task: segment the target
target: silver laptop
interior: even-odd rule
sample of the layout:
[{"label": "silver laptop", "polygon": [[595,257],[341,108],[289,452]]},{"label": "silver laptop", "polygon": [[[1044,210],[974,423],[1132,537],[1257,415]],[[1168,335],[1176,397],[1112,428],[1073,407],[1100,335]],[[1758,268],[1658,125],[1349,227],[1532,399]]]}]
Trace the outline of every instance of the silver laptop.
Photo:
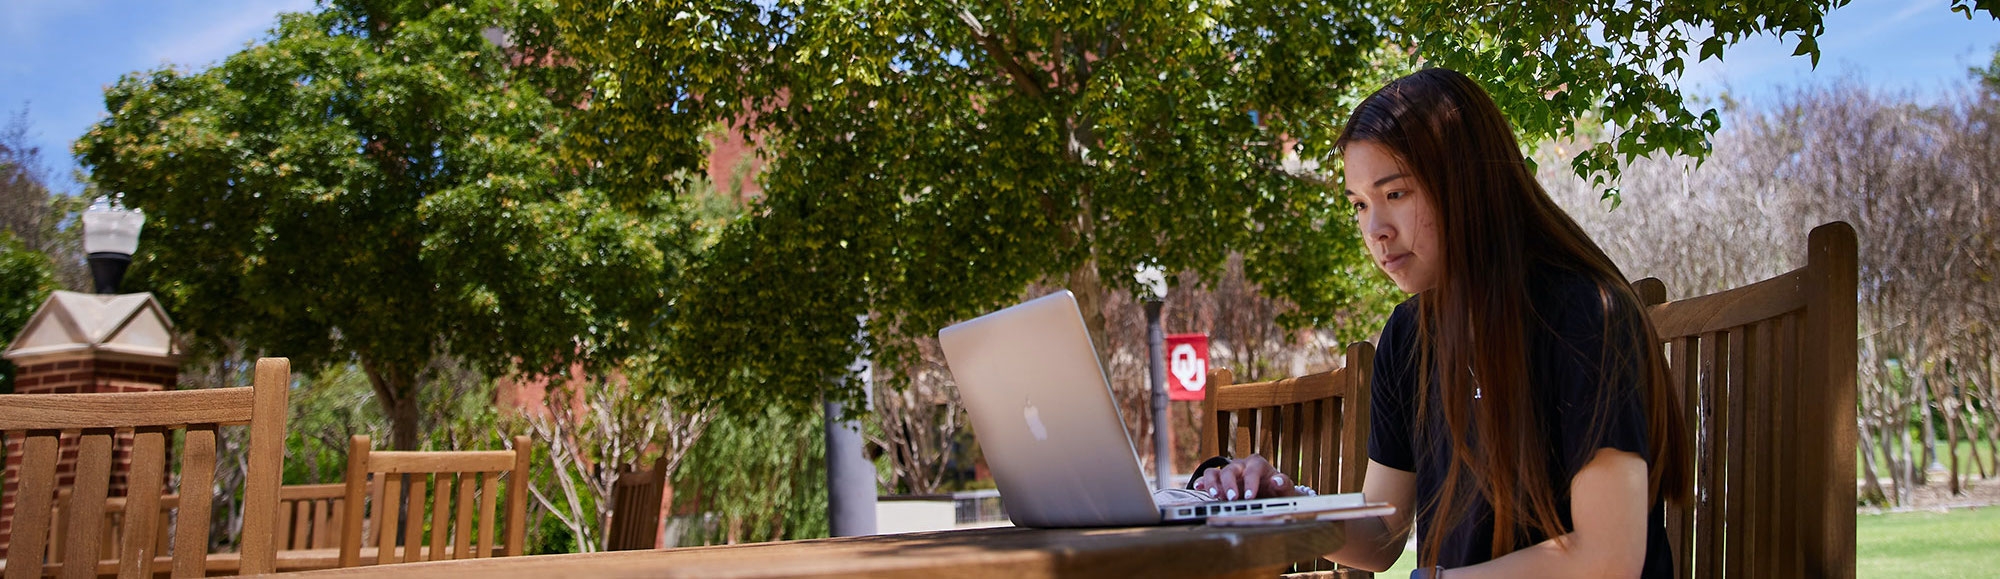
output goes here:
[{"label": "silver laptop", "polygon": [[1121,421],[1105,376],[1072,293],[1064,290],[940,330],[939,339],[975,433],[1013,524],[1032,527],[1126,526],[1200,521],[1212,514],[1269,514],[1359,506],[1361,494],[1274,498],[1161,506],[1147,485],[1130,438]]}]

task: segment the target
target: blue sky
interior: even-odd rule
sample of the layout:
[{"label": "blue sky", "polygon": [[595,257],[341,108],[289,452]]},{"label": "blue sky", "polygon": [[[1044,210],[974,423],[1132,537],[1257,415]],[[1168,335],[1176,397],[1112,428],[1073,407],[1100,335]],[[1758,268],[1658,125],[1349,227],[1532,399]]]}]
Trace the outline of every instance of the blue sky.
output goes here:
[{"label": "blue sky", "polygon": [[[26,105],[31,133],[61,190],[73,190],[69,145],[103,114],[102,89],[127,73],[168,65],[205,68],[267,34],[279,12],[311,9],[312,0],[0,0],[0,87],[0,111],[10,119]],[[1726,50],[1723,62],[1710,61],[1690,66],[1682,85],[1691,94],[1713,96],[1725,90],[1750,103],[1777,97],[1781,88],[1849,75],[1874,87],[1932,95],[1967,78],[1967,68],[1990,62],[1995,45],[2000,43],[2000,23],[1980,13],[1972,21],[1949,11],[1950,0],[1859,0],[1828,15],[1820,66],[1814,71],[1803,57],[1790,57],[1794,40],[1755,37]]]}]

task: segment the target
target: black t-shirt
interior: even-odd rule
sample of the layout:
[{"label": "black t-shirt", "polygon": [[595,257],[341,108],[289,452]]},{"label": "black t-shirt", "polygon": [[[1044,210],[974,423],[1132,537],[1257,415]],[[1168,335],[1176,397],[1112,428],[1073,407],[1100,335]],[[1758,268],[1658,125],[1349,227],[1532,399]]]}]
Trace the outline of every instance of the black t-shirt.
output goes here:
[{"label": "black t-shirt", "polygon": [[[1545,267],[1531,271],[1529,287],[1533,310],[1525,315],[1529,378],[1539,396],[1540,420],[1550,442],[1549,478],[1555,485],[1556,508],[1564,529],[1572,530],[1569,488],[1572,478],[1599,448],[1616,448],[1648,457],[1646,402],[1636,376],[1637,360],[1633,355],[1604,356],[1606,310],[1596,284],[1577,272]],[[1449,445],[1441,415],[1420,422],[1416,417],[1417,315],[1416,297],[1398,306],[1383,329],[1374,364],[1369,455],[1375,463],[1416,474],[1417,536],[1421,542],[1437,516],[1433,499],[1440,491],[1448,466]],[[1449,569],[1489,561],[1494,532],[1491,508],[1476,492],[1469,497],[1454,502],[1470,510],[1457,527],[1449,530],[1440,551],[1440,565]],[[1643,577],[1671,577],[1672,565],[1662,506],[1658,501],[1649,508],[1647,546]],[[1526,528],[1517,531],[1516,551],[1550,538]],[[1430,449],[1418,451],[1417,441],[1429,441]],[[1640,347],[1630,338],[1618,347]],[[1622,367],[1605,369],[1607,359]],[[1613,312],[1630,324],[1633,318]]]}]

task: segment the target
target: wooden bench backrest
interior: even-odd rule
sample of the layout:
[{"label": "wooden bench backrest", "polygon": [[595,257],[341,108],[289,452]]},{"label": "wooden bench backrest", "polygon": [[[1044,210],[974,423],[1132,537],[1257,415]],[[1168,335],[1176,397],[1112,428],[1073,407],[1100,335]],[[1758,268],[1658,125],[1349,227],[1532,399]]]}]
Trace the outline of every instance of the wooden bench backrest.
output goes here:
[{"label": "wooden bench backrest", "polygon": [[[466,451],[444,452],[372,451],[368,436],[354,436],[351,443],[345,491],[346,516],[340,544],[340,566],[520,555],[524,547],[526,498],[531,452],[528,436],[515,436],[512,451]],[[504,549],[496,551],[497,508],[501,475],[507,480],[507,509]],[[376,561],[362,562],[361,551],[364,541],[377,545]],[[428,520],[428,550],[424,537]]]},{"label": "wooden bench backrest", "polygon": [[1345,366],[1331,371],[1260,383],[1234,384],[1232,372],[1221,368],[1209,373],[1208,392],[1202,403],[1202,456],[1228,455],[1238,457],[1259,453],[1280,470],[1322,493],[1360,492],[1367,461],[1366,443],[1369,425],[1370,378],[1375,347],[1360,341],[1345,348]]},{"label": "wooden bench backrest", "polygon": [[666,456],[661,456],[650,469],[623,472],[618,476],[613,489],[612,524],[608,539],[607,550],[650,550],[657,546],[661,505],[665,491],[667,464]]},{"label": "wooden bench backrest", "polygon": [[1857,249],[1853,227],[1837,221],[1814,229],[1809,235],[1807,266],[1773,278],[1722,292],[1664,303],[1665,285],[1651,278],[1634,283],[1664,344],[1671,377],[1681,390],[1695,469],[1695,496],[1692,506],[1669,506],[1668,521],[1679,577],[1850,577],[1854,575],[1856,473]]},{"label": "wooden bench backrest", "polygon": [[345,521],[345,483],[331,483],[311,485],[286,485],[279,489],[278,550],[330,549],[339,547],[341,526]]},{"label": "wooden bench backrest", "polygon": [[114,554],[122,577],[150,576],[159,545],[155,532],[166,524],[160,517],[168,431],[184,428],[181,484],[182,492],[172,544],[174,577],[199,577],[205,575],[218,426],[250,425],[249,468],[245,484],[242,569],[245,574],[271,572],[274,564],[273,534],[282,466],[290,373],[287,359],[267,358],[258,360],[254,387],[180,391],[92,394],[10,394],[0,408],[0,431],[24,438],[20,490],[7,559],[6,579],[41,577],[54,506],[60,434],[64,431],[79,431],[72,505],[106,505],[114,441],[120,431],[131,431],[134,440],[121,543],[103,545],[104,512],[93,509],[67,509],[61,558],[48,558],[64,577],[96,577],[100,558]]},{"label": "wooden bench backrest", "polygon": [[[340,483],[313,485],[281,485],[278,494],[279,505],[275,528],[278,534],[275,544],[277,551],[338,548],[340,523],[345,519],[340,509],[344,506],[345,485]],[[62,562],[69,509],[72,502],[72,491],[64,488],[59,494],[51,516],[52,526],[46,550],[49,562]],[[128,497],[110,497],[105,502],[99,536],[101,545],[122,545]],[[180,502],[177,493],[160,497],[155,521],[167,521]],[[170,535],[155,532],[156,553],[170,553]]]}]

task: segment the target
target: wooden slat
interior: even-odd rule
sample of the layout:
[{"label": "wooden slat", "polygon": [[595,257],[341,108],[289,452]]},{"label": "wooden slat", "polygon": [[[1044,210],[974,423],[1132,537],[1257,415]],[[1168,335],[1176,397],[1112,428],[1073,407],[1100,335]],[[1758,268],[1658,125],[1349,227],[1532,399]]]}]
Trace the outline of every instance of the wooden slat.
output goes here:
[{"label": "wooden slat", "polygon": [[151,576],[149,564],[158,554],[160,528],[164,519],[161,515],[162,486],[165,464],[165,450],[166,432],[163,428],[152,427],[136,429],[134,433],[132,459],[128,480],[128,501],[123,523],[123,535],[120,547],[118,575],[123,579],[138,579]]},{"label": "wooden slat", "polygon": [[455,559],[471,558],[471,539],[474,532],[473,521],[473,513],[477,483],[477,475],[473,473],[456,473],[458,490],[457,507],[452,554]]},{"label": "wooden slat", "polygon": [[241,554],[241,573],[246,575],[267,574],[275,571],[276,539],[281,530],[276,521],[280,506],[279,491],[282,481],[291,376],[288,359],[265,357],[257,361],[254,383],[247,466],[243,489],[243,523],[239,550]]},{"label": "wooden slat", "polygon": [[214,478],[216,463],[216,428],[212,425],[194,425],[185,430],[182,456],[181,503],[176,519],[173,576],[177,578],[206,576],[205,557],[208,548]]},{"label": "wooden slat", "polygon": [[1312,400],[1300,404],[1300,444],[1299,455],[1301,462],[1299,470],[1294,472],[1297,483],[1317,488],[1329,488],[1320,481],[1324,466],[1326,446],[1322,444],[1322,432],[1327,429],[1326,421],[1328,416],[1325,410],[1334,401],[1326,400]]},{"label": "wooden slat", "polygon": [[1649,315],[1661,338],[1672,338],[1718,331],[1778,316],[1805,307],[1804,272],[1800,269],[1753,284],[1713,294],[1663,304],[1650,309]]},{"label": "wooden slat", "polygon": [[[1698,398],[1698,389],[1692,369],[1695,357],[1695,339],[1684,338],[1671,341],[1672,361],[1669,365],[1670,379],[1676,384],[1682,399],[1683,419],[1688,431],[1683,437],[1689,452],[1692,463],[1682,465],[1697,473],[1698,459],[1695,454],[1702,413],[1699,409]],[[1669,508],[1678,511],[1671,524],[1676,526],[1669,539],[1678,540],[1676,551],[1676,577],[1686,577],[1694,570],[1695,550],[1700,548],[1695,541],[1697,505],[1690,504]],[[1697,489],[1696,494],[1698,500],[1705,490]]]},{"label": "wooden slat", "polygon": [[1341,492],[1361,492],[1367,468],[1367,438],[1371,430],[1372,379],[1375,347],[1367,342],[1356,342],[1347,347],[1347,365],[1343,371],[1349,381],[1348,396],[1342,403],[1344,417],[1341,423],[1343,471],[1340,487]]},{"label": "wooden slat", "polygon": [[1752,486],[1746,478],[1751,469],[1750,461],[1755,457],[1746,454],[1756,442],[1751,423],[1758,417],[1746,406],[1757,396],[1749,396],[1744,381],[1744,359],[1736,352],[1741,346],[1740,327],[1711,335],[1719,339],[1713,351],[1720,372],[1709,386],[1711,390],[1722,393],[1727,405],[1722,477],[1724,493],[1724,534],[1725,571],[1731,577],[1745,577],[1749,571],[1748,563],[1756,558],[1750,546],[1756,527],[1755,512],[1760,506],[1753,503]]},{"label": "wooden slat", "polygon": [[18,394],[9,396],[6,405],[0,405],[0,423],[6,430],[19,430],[104,428],[123,429],[157,426],[179,426],[191,424],[241,424],[250,421],[251,387],[200,390],[124,393],[65,394]]},{"label": "wooden slat", "polygon": [[1758,524],[1762,529],[1752,553],[1756,553],[1756,569],[1761,577],[1801,577],[1797,565],[1783,565],[1790,551],[1796,551],[1798,534],[1791,530],[1796,521],[1788,521],[1788,507],[1784,491],[1796,449],[1787,443],[1783,432],[1794,427],[1787,405],[1793,401],[1792,373],[1798,372],[1798,362],[1785,358],[1798,354],[1798,347],[1789,342],[1790,324],[1785,321],[1793,315],[1779,315],[1751,326],[1762,347],[1760,359],[1765,368],[1761,378],[1766,393],[1759,394],[1762,437],[1755,446],[1762,450],[1752,463],[1758,508]]},{"label": "wooden slat", "polygon": [[[1781,570],[1797,577],[1806,577],[1804,536],[1817,531],[1803,520],[1803,506],[1796,500],[1780,500],[1778,496],[1797,497],[1809,493],[1819,482],[1800,459],[1811,452],[1798,445],[1809,439],[1800,437],[1799,430],[1813,427],[1808,421],[1811,417],[1800,408],[1807,403],[1801,389],[1800,376],[1803,370],[1800,357],[1806,337],[1801,334],[1804,325],[1802,317],[1796,314],[1782,317],[1777,321],[1777,333],[1784,336],[1777,349],[1777,373],[1772,382],[1777,391],[1775,418],[1782,422],[1780,431],[1783,435],[1775,441],[1777,452],[1771,452],[1776,485],[1772,499],[1775,503],[1775,520],[1782,525],[1782,536],[1774,538],[1771,566],[1774,572]],[[1818,436],[1814,446],[1828,444]],[[1855,471],[1850,468],[1845,476],[1852,477]]]},{"label": "wooden slat", "polygon": [[[19,472],[20,480],[10,546],[7,556],[6,579],[29,579],[39,577],[48,540],[51,510],[53,505],[59,431],[26,431],[22,446],[23,460]],[[10,432],[10,438],[20,433]]]},{"label": "wooden slat", "polygon": [[1273,435],[1274,444],[1269,453],[1277,460],[1276,464],[1283,465],[1279,471],[1295,473],[1304,465],[1298,451],[1301,444],[1300,417],[1301,409],[1298,404],[1285,404],[1274,409],[1279,421]]},{"label": "wooden slat", "polygon": [[337,537],[344,535],[344,525],[346,518],[344,507],[347,503],[344,498],[332,498],[315,502],[321,506],[318,510],[313,541],[309,548],[320,549],[338,548],[339,544]]},{"label": "wooden slat", "polygon": [[[344,507],[341,516],[339,567],[353,567],[361,564],[360,550],[364,540],[364,511],[367,507],[368,477],[366,466],[369,458],[370,442],[368,436],[355,436],[350,439],[348,462],[344,479]],[[380,504],[379,497],[375,505]]]},{"label": "wooden slat", "polygon": [[[1220,415],[1215,396],[1205,395],[1200,403],[1201,437],[1201,458],[1205,461],[1208,457],[1221,456],[1229,448],[1228,439],[1231,432],[1225,418]],[[1225,368],[1215,368],[1208,373],[1207,384],[1210,389],[1218,389],[1233,384],[1233,373]]]},{"label": "wooden slat", "polygon": [[431,498],[430,513],[431,511],[428,560],[446,560],[445,552],[448,539],[447,532],[449,527],[450,501],[453,493],[451,473],[436,473]]},{"label": "wooden slat", "polygon": [[114,431],[110,429],[87,429],[81,433],[75,465],[75,474],[67,523],[63,559],[65,563],[61,575],[64,579],[90,579],[95,577],[95,567],[92,563],[100,559],[105,500],[108,489]]},{"label": "wooden slat", "polygon": [[428,477],[424,474],[406,474],[405,478],[407,487],[407,496],[404,514],[404,528],[400,542],[405,547],[403,558],[405,562],[423,562],[421,547],[423,543],[422,525],[426,519],[425,510],[428,494]]},{"label": "wooden slat", "polygon": [[1813,362],[1801,367],[1801,414],[1815,423],[1807,435],[1826,442],[1804,452],[1809,457],[1799,479],[1809,481],[1799,520],[1805,537],[1800,549],[1806,573],[1823,577],[1850,578],[1855,575],[1856,489],[1851,478],[1856,471],[1858,437],[1856,415],[1858,244],[1853,227],[1842,221],[1818,226],[1808,235],[1808,309],[1812,314],[1803,325],[1802,355]]},{"label": "wooden slat", "polygon": [[304,530],[294,524],[295,517],[302,523],[309,518],[309,512],[303,516],[299,516],[300,507],[309,507],[309,503],[290,502],[284,504],[279,510],[276,528],[280,530],[283,534],[278,546],[279,549],[289,549],[294,548],[292,543]]},{"label": "wooden slat", "polygon": [[478,474],[480,482],[480,517],[477,523],[479,530],[479,544],[475,548],[475,557],[481,558],[494,556],[498,490],[498,473],[482,472]]},{"label": "wooden slat", "polygon": [[406,482],[407,475],[378,473],[378,479],[382,489],[379,500],[376,504],[376,520],[380,522],[375,528],[378,551],[378,564],[393,564],[401,561],[395,548],[397,542],[398,528],[403,507],[402,492]]},{"label": "wooden slat", "polygon": [[1211,393],[1220,408],[1228,410],[1256,407],[1266,407],[1300,403],[1309,400],[1325,398],[1339,394],[1340,390],[1333,372],[1322,372],[1313,374],[1267,382],[1218,387]]},{"label": "wooden slat", "polygon": [[511,556],[525,555],[525,534],[527,525],[526,512],[527,500],[532,479],[531,473],[532,451],[531,439],[524,435],[518,435],[513,438],[513,450],[515,454],[514,466],[508,476],[508,531],[505,536],[507,553]]},{"label": "wooden slat", "polygon": [[1770,385],[1770,353],[1759,339],[1769,340],[1758,327],[1763,322],[1730,329],[1730,403],[1741,403],[1729,409],[1742,409],[1742,415],[1730,422],[1736,443],[1730,447],[1730,492],[1739,499],[1730,505],[1730,522],[1739,526],[1730,528],[1730,561],[1741,564],[1742,577],[1773,577],[1760,562],[1770,542],[1770,504],[1764,492],[1770,459],[1770,398],[1777,393]]},{"label": "wooden slat", "polygon": [[1743,557],[1754,561],[1750,568],[1755,577],[1775,577],[1780,570],[1774,566],[1779,526],[1785,524],[1777,513],[1783,498],[1777,492],[1776,479],[1782,475],[1780,454],[1766,450],[1787,448],[1777,443],[1786,423],[1780,419],[1779,405],[1772,404],[1772,394],[1776,393],[1779,361],[1773,354],[1773,322],[1765,321],[1750,326],[1739,332],[1744,342],[1734,350],[1743,367],[1743,383],[1748,391],[1746,424],[1749,433],[1744,445],[1752,450],[1747,458],[1743,479],[1748,502],[1755,506],[1749,514],[1748,525],[1754,533],[1747,543],[1748,553]]},{"label": "wooden slat", "polygon": [[1702,427],[1704,439],[1699,446],[1700,467],[1697,478],[1698,487],[1707,491],[1697,499],[1699,534],[1704,540],[1697,548],[1697,573],[1707,577],[1720,577],[1723,571],[1724,544],[1722,540],[1724,530],[1725,494],[1722,487],[1723,459],[1727,446],[1725,427],[1728,419],[1726,393],[1715,388],[1717,371],[1715,361],[1719,336],[1705,333],[1698,340],[1695,372],[1700,385],[1700,404],[1706,413]]},{"label": "wooden slat", "polygon": [[339,483],[327,483],[325,484],[287,485],[279,487],[279,496],[281,500],[294,501],[329,499],[338,499],[345,496],[346,485]]},{"label": "wooden slat", "polygon": [[370,454],[369,471],[379,473],[489,472],[504,472],[513,466],[514,454],[508,451],[467,451],[445,452],[377,451]]}]

